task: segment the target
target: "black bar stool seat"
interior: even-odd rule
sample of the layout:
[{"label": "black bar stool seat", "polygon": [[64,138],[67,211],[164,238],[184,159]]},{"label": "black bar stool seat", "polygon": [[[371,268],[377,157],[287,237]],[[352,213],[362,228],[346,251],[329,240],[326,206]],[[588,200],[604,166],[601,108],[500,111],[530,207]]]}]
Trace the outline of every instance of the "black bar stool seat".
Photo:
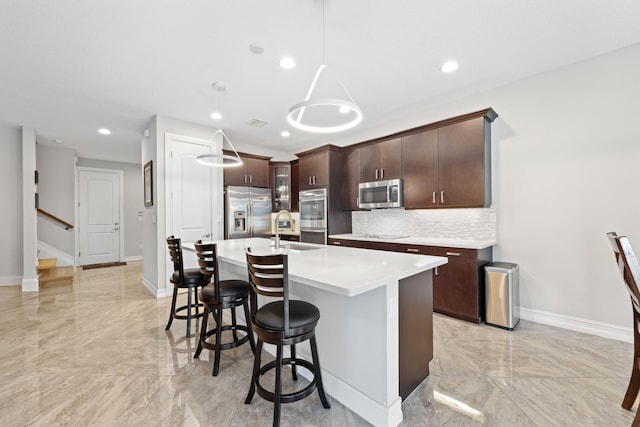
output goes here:
[{"label": "black bar stool seat", "polygon": [[[281,409],[281,404],[298,401],[310,395],[316,390],[324,408],[330,408],[331,406],[324,391],[315,335],[315,329],[320,318],[320,312],[316,306],[305,301],[289,299],[288,258],[286,254],[266,255],[254,255],[249,247],[246,251],[251,290],[250,294],[251,320],[252,327],[258,338],[256,346],[254,364],[250,388],[244,403],[250,404],[256,391],[263,398],[274,403],[273,427],[279,426]],[[309,384],[299,390],[288,393],[282,393],[282,369],[287,365],[291,366],[292,380],[297,381],[297,367],[302,367],[308,370],[313,377]],[[276,346],[276,359],[261,366],[261,355],[264,342]],[[296,357],[296,344],[309,340],[312,361]],[[275,386],[273,391],[266,389],[261,383],[262,376],[275,368]],[[257,295],[281,299],[259,306]],[[283,346],[290,346],[290,358],[283,357]]]},{"label": "black bar stool seat", "polygon": [[[193,358],[198,358],[204,348],[214,352],[214,358],[212,375],[217,376],[219,372],[219,367],[221,355],[221,351],[237,347],[249,341],[252,352],[255,352],[255,342],[249,319],[249,309],[248,302],[250,287],[249,282],[242,280],[219,280],[216,245],[212,243],[203,243],[197,240],[195,247],[200,268],[199,272],[203,275],[208,284],[202,288],[199,294],[199,300],[204,306],[204,318],[201,326],[200,339]],[[238,324],[236,310],[238,306],[243,306],[247,325]],[[231,309],[232,325],[223,325],[222,320],[223,309]],[[223,331],[232,331],[233,341],[225,343],[222,342],[222,335]],[[215,321],[215,327],[208,330],[208,319],[210,312],[213,316]],[[242,332],[244,336],[238,336],[238,331]],[[215,340],[209,339],[215,335]]]},{"label": "black bar stool seat", "polygon": [[[186,331],[186,337],[190,336],[191,319],[196,319],[203,316],[203,312],[199,311],[204,306],[199,303],[197,297],[198,289],[205,284],[203,276],[198,268],[184,268],[181,244],[181,239],[173,236],[168,236],[167,242],[169,253],[174,266],[174,271],[171,275],[169,280],[174,286],[171,306],[169,318],[165,330],[169,330],[174,319],[178,319],[187,320]],[[176,308],[179,289],[187,289],[187,303]]]}]

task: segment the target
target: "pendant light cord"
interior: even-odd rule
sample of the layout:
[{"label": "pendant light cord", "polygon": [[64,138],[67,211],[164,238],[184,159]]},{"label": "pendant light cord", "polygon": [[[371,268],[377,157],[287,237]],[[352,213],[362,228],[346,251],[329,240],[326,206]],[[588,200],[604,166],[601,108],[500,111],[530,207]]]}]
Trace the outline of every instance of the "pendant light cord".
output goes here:
[{"label": "pendant light cord", "polygon": [[325,0],[323,0],[322,7],[322,60],[321,64],[325,64]]}]

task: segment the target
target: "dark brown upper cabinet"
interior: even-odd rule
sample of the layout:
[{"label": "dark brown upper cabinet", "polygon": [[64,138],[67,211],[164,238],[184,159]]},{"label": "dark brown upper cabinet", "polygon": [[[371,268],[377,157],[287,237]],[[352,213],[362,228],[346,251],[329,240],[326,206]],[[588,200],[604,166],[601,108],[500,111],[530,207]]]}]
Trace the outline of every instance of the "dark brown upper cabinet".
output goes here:
[{"label": "dark brown upper cabinet", "polygon": [[400,178],[402,174],[401,151],[401,137],[388,140],[369,145],[362,146],[360,149],[360,182],[369,182],[381,180],[387,180]]},{"label": "dark brown upper cabinet", "polygon": [[405,208],[460,207],[489,207],[491,199],[490,123],[495,117],[479,116],[473,118],[402,137],[402,161],[403,165],[404,203]]},{"label": "dark brown upper cabinet", "polygon": [[299,155],[299,189],[309,189],[323,187],[327,187],[329,184],[329,150],[313,152],[305,155]]},{"label": "dark brown upper cabinet", "polygon": [[403,206],[408,209],[413,209],[438,206],[435,193],[438,187],[438,130],[430,130],[407,136],[402,138],[403,195]]},{"label": "dark brown upper cabinet", "polygon": [[342,207],[346,210],[354,210],[358,209],[359,186],[360,180],[360,149],[355,149],[344,152],[344,163],[342,181]]},{"label": "dark brown upper cabinet", "polygon": [[[269,164],[270,157],[259,156],[245,153],[238,153],[243,163],[240,166],[224,168],[224,185],[251,186],[268,188],[270,171]],[[225,154],[235,155],[234,153],[225,151]]]}]

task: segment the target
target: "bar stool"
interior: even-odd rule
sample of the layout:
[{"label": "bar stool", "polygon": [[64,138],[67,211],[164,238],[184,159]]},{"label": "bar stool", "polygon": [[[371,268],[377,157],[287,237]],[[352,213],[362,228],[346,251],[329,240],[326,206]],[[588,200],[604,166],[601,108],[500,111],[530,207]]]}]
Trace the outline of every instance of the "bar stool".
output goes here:
[{"label": "bar stool", "polygon": [[[174,271],[170,277],[170,281],[174,286],[170,315],[165,330],[169,330],[174,319],[187,319],[186,336],[190,337],[190,330],[191,320],[203,316],[199,309],[204,306],[198,303],[197,295],[198,287],[204,286],[203,276],[197,268],[184,269],[183,264],[183,257],[181,245],[181,239],[170,235],[167,239],[167,243],[171,259],[174,265]],[[176,308],[178,293],[178,289],[187,289],[187,304]],[[186,315],[178,313],[186,311]]]},{"label": "bar stool", "polygon": [[[318,307],[302,300],[289,300],[288,259],[286,254],[265,255],[259,256],[252,253],[248,247],[246,251],[249,280],[251,286],[250,299],[252,328],[258,336],[251,385],[244,404],[250,404],[256,390],[261,397],[274,403],[273,427],[279,426],[281,407],[281,403],[288,403],[300,400],[310,395],[317,388],[319,397],[324,408],[330,408],[331,406],[324,392],[315,336],[315,328],[320,317]],[[301,366],[313,373],[313,380],[303,389],[290,393],[282,393],[282,365],[291,365],[293,381],[297,380],[297,366]],[[261,351],[265,342],[276,346],[277,350],[276,360],[261,366]],[[310,342],[312,362],[296,357],[295,345],[306,340]],[[276,368],[274,392],[266,390],[260,383],[261,377],[272,368]],[[257,295],[280,298],[259,307]],[[291,358],[283,358],[283,348],[287,344],[291,350]]]},{"label": "bar stool", "polygon": [[[253,352],[255,353],[255,343],[249,319],[249,311],[248,302],[250,285],[245,280],[219,280],[216,244],[210,243],[204,244],[198,240],[195,245],[200,271],[205,278],[206,285],[201,290],[199,296],[200,300],[204,305],[204,316],[200,333],[200,338],[194,358],[198,358],[203,348],[215,351],[212,376],[218,376],[221,351],[237,347],[249,341]],[[237,325],[236,307],[243,306],[247,325]],[[231,309],[232,325],[222,325],[222,314],[224,309]],[[232,331],[233,341],[228,343],[222,343],[222,331]],[[212,313],[216,324],[215,328],[207,330],[209,313]],[[207,341],[211,335],[215,335],[215,342]],[[245,335],[239,338],[237,331],[243,331]]]}]

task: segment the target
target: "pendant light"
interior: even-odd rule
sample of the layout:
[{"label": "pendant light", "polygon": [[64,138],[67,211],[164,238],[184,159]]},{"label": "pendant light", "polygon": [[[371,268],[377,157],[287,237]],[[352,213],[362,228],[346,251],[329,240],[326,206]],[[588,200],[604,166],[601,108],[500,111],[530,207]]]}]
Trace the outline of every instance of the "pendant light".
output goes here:
[{"label": "pendant light", "polygon": [[[354,127],[360,123],[363,117],[360,109],[342,83],[339,84],[349,100],[337,98],[312,98],[314,91],[323,71],[327,68],[325,61],[325,2],[323,0],[322,7],[322,62],[315,75],[312,81],[304,101],[297,103],[290,108],[287,116],[287,120],[290,125],[298,129],[309,132],[320,133],[332,133],[347,130]],[[334,114],[339,119],[338,124],[334,124],[328,125],[324,123],[318,124],[313,124],[309,122],[303,122],[304,113],[312,109],[316,111],[321,111],[325,113]]]},{"label": "pendant light", "polygon": [[226,151],[233,151],[234,155],[221,153],[220,154],[214,153],[197,155],[196,161],[201,164],[213,167],[234,167],[242,165],[242,161],[238,153],[233,145],[222,129],[218,129],[214,134],[214,138],[218,134],[222,134],[222,147],[224,150],[225,139],[231,149]]},{"label": "pendant light", "polygon": [[[235,148],[222,129],[219,129],[213,134],[214,138],[217,134],[221,134],[222,138],[222,150],[225,150],[225,139],[229,149],[226,151],[232,151],[235,155],[225,154],[221,151],[220,153],[201,154],[196,157],[196,162],[213,167],[235,167],[241,165],[242,161]],[[211,117],[217,120],[222,119],[222,116],[220,108],[220,93],[226,90],[226,85],[221,82],[213,82],[212,85],[218,94],[218,110],[210,115]]]}]

